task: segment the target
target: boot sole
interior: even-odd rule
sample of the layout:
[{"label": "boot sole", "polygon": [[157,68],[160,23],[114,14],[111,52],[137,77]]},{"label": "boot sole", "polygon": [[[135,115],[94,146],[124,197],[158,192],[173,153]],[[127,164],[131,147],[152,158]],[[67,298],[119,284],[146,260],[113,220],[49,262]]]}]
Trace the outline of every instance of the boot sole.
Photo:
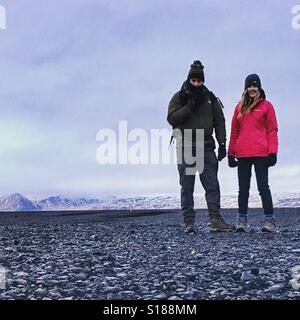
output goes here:
[{"label": "boot sole", "polygon": [[247,233],[250,231],[250,227],[249,229],[240,228],[236,228],[235,231],[241,233]]},{"label": "boot sole", "polygon": [[274,233],[277,231],[275,230],[271,230],[264,228],[262,228],[261,231],[265,233]]},{"label": "boot sole", "polygon": [[235,230],[233,229],[224,229],[212,228],[211,227],[210,232],[232,232]]},{"label": "boot sole", "polygon": [[195,230],[184,230],[184,233],[188,234],[191,233],[195,233]]}]

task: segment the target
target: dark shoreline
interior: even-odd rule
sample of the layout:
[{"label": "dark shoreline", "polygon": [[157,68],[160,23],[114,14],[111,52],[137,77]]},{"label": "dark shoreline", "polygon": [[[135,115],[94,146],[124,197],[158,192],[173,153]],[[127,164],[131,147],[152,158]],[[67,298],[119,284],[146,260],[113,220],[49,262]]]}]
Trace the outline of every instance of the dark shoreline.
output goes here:
[{"label": "dark shoreline", "polygon": [[[130,210],[126,209],[112,210],[102,209],[104,210],[70,210],[36,211],[0,211],[0,225],[2,224],[28,222],[37,223],[41,222],[46,223],[52,223],[53,219],[57,222],[82,222],[82,223],[86,222],[107,221],[116,219],[133,218],[131,219],[145,217],[143,218],[161,216],[172,217],[171,220],[176,216],[177,219],[181,219],[181,209],[136,209]],[[278,217],[284,216],[286,214],[300,216],[300,207],[291,208],[287,208],[275,208],[274,211]],[[226,217],[236,216],[237,208],[222,208],[221,213]],[[249,217],[256,215],[262,215],[262,208],[249,208]],[[208,214],[207,209],[196,209],[196,215],[205,216]]]}]

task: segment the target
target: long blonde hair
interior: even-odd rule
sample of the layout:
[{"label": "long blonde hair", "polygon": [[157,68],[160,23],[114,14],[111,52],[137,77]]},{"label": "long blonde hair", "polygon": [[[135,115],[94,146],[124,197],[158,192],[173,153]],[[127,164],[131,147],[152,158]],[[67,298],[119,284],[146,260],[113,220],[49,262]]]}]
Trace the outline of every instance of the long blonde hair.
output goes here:
[{"label": "long blonde hair", "polygon": [[260,100],[261,95],[259,90],[257,94],[254,98],[251,98],[248,93],[247,88],[243,93],[240,103],[240,110],[238,116],[238,118],[242,117],[244,114],[248,113],[258,104],[261,99]]}]

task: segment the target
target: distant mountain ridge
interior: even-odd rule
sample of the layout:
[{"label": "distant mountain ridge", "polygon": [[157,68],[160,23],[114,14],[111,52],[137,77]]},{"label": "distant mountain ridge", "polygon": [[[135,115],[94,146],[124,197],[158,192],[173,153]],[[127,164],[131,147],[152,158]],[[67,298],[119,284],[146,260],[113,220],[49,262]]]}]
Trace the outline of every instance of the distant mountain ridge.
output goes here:
[{"label": "distant mountain ridge", "polygon": [[18,193],[0,197],[0,210],[5,211],[28,211],[39,210],[39,207],[35,205],[32,201],[26,198],[20,194]]},{"label": "distant mountain ridge", "polygon": [[[30,200],[19,193],[16,193],[0,197],[0,211],[45,211],[68,210],[87,210],[132,209],[180,209],[180,200],[179,195],[159,196],[148,196],[126,197],[107,196],[99,199],[88,199],[84,198],[76,199],[70,199],[59,196],[51,196],[47,198],[39,200]],[[274,207],[300,207],[300,193],[278,193],[273,195]],[[237,196],[233,195],[222,195],[222,208],[237,208]],[[261,199],[257,194],[249,197],[249,206],[254,208],[257,207],[261,207]],[[200,196],[195,194],[195,208],[206,208],[206,203],[204,195]]]}]

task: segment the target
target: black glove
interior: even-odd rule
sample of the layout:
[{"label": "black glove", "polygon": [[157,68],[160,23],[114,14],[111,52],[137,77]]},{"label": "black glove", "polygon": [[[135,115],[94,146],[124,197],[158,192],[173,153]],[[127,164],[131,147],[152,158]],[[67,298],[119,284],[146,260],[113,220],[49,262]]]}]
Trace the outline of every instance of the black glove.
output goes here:
[{"label": "black glove", "polygon": [[238,166],[238,162],[235,158],[234,156],[228,156],[228,164],[230,168],[233,168]]},{"label": "black glove", "polygon": [[221,144],[220,143],[218,150],[218,160],[221,161],[226,157],[226,148],[225,143]]},{"label": "black glove", "polygon": [[268,167],[274,166],[277,162],[277,154],[271,153],[267,158],[267,163]]}]

